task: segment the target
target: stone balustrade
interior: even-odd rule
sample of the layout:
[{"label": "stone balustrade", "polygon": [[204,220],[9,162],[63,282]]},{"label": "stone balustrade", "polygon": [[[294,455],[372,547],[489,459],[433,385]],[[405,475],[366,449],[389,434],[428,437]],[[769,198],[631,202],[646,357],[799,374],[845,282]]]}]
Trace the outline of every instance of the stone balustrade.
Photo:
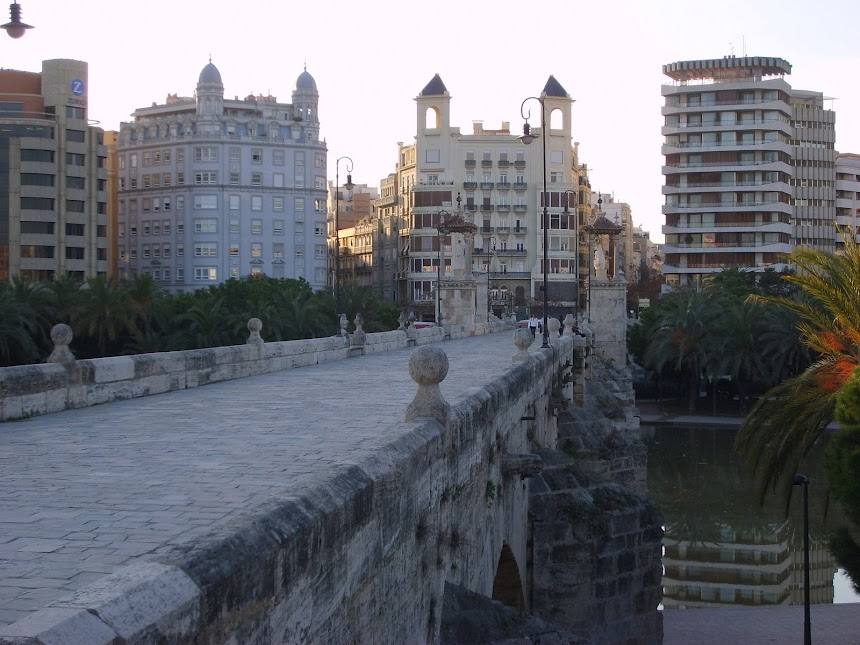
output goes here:
[{"label": "stone balustrade", "polygon": [[74,332],[65,324],[53,326],[52,333],[55,349],[47,363],[0,368],[0,422],[53,413],[66,409],[87,407],[117,400],[129,399],[196,387],[212,383],[312,365],[366,354],[440,342],[446,338],[461,338],[511,328],[509,323],[478,323],[471,327],[462,326],[415,328],[411,324],[404,330],[368,333],[361,329],[362,318],[358,314],[356,333],[345,334],[345,315],[340,320],[341,335],[329,337],[265,343],[261,338],[262,322],[254,317],[248,321],[249,337],[246,344],[201,349],[76,360],[69,348]]}]

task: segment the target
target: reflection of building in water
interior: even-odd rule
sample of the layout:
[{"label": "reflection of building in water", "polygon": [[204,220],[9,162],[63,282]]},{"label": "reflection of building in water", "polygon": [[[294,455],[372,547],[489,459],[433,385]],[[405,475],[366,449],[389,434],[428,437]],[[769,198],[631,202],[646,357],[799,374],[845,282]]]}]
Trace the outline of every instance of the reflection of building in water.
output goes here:
[{"label": "reflection of building in water", "polygon": [[[774,498],[759,506],[752,482],[742,473],[733,449],[734,433],[703,428],[689,429],[657,428],[653,448],[649,455],[649,488],[666,519],[664,550],[663,605],[667,608],[801,604],[803,600],[803,556],[800,499],[792,500],[793,514],[786,520],[783,503]],[[812,527],[811,560],[811,603],[833,603],[833,578],[836,568],[825,539],[815,539],[820,528],[814,520]],[[823,508],[823,501],[812,496],[812,509]]]},{"label": "reflection of building in water", "polygon": [[[764,525],[759,529],[736,531],[727,526],[722,528],[719,543],[700,543],[664,538],[664,592],[663,603],[665,607],[704,607],[720,605],[756,605],[799,604],[803,602],[803,548],[792,548],[789,541],[789,520],[779,525]],[[812,604],[833,603],[833,575],[836,570],[825,543],[812,543],[811,548],[811,600]]]}]

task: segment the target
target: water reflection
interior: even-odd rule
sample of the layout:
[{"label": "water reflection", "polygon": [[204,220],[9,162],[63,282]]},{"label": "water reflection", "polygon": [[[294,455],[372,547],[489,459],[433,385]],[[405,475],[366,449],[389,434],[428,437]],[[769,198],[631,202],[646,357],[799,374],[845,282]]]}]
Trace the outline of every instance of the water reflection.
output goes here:
[{"label": "water reflection", "polygon": [[[802,510],[799,493],[792,501],[786,518],[786,499],[777,495],[770,496],[763,506],[759,505],[751,481],[745,476],[733,448],[736,431],[726,429],[657,427],[643,430],[650,441],[648,472],[649,491],[666,519],[663,565],[664,607],[707,607],[735,605],[803,604]],[[817,604],[833,602],[836,565],[828,547],[828,530],[842,521],[831,507],[825,524],[826,492],[821,485],[810,485],[811,558],[811,601]],[[813,483],[824,481],[823,456],[818,454],[805,467]]]}]

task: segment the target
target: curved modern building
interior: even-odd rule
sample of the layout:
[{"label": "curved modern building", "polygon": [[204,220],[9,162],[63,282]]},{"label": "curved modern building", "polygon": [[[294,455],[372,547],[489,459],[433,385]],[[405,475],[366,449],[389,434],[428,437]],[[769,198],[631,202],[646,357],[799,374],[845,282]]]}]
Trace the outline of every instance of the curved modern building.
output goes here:
[{"label": "curved modern building", "polygon": [[318,93],[315,80],[305,69],[296,80],[291,103],[280,103],[271,94],[225,99],[221,73],[211,61],[200,72],[195,97],[168,96],[166,102],[135,110],[133,122],[121,123],[118,150],[119,200],[118,249],[120,277],[146,273],[173,292],[213,285],[232,278],[263,274],[275,277],[304,278],[317,290],[327,285],[326,208],[326,144],[319,138]]},{"label": "curved modern building", "polygon": [[664,183],[665,247],[664,280],[670,287],[696,284],[706,275],[732,266],[757,271],[786,268],[786,256],[796,244],[834,250],[835,191],[835,112],[825,109],[822,93],[793,89],[783,77],[791,73],[791,65],[781,58],[732,56],[719,59],[684,61],[664,65],[663,72],[675,83],[663,86]]}]

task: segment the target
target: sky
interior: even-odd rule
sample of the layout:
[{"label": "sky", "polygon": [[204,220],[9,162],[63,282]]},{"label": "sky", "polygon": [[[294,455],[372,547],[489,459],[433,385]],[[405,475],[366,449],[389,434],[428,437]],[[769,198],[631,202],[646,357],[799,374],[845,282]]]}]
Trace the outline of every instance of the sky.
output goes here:
[{"label": "sky", "polygon": [[825,92],[837,114],[837,150],[860,152],[860,45],[856,39],[860,2],[849,0],[810,2],[760,0],[705,3],[677,0],[601,1],[547,0],[531,3],[437,0],[421,3],[388,0],[288,2],[267,0],[20,0],[24,21],[36,27],[19,40],[0,38],[0,63],[5,68],[39,71],[43,58],[72,58],[89,62],[89,114],[107,129],[116,129],[135,108],[163,102],[168,93],[192,96],[199,72],[210,56],[221,72],[227,97],[270,92],[286,103],[305,61],[319,88],[321,133],[328,143],[330,177],[334,179],[334,159],[345,154],[354,160],[353,181],[375,185],[394,168],[398,141],[411,142],[417,128],[414,98],[435,73],[440,74],[452,96],[451,123],[470,133],[472,120],[482,120],[489,129],[509,120],[513,132],[521,129],[520,104],[525,97],[539,93],[552,73],[572,96],[574,141],[580,141],[580,160],[589,166],[592,187],[631,205],[634,220],[661,241],[661,104],[662,64],[679,60],[722,57],[729,54],[783,57],[792,64],[791,86]]}]

